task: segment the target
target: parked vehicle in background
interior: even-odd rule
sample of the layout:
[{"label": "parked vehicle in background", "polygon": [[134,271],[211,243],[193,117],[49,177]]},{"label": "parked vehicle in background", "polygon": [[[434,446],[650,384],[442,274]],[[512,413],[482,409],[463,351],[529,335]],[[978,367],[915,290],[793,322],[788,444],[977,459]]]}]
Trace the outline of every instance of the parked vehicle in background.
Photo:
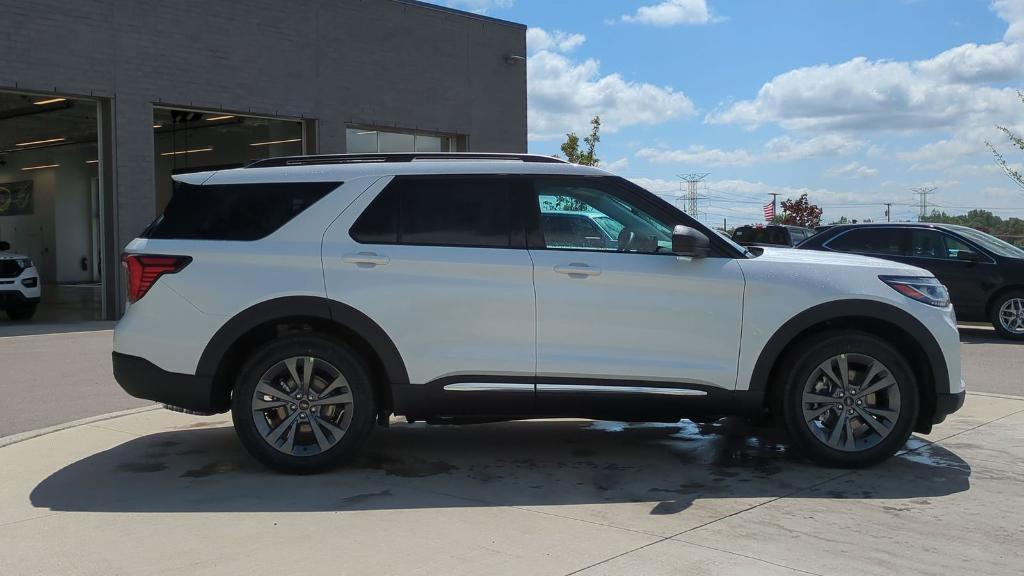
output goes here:
[{"label": "parked vehicle in background", "polygon": [[30,258],[24,255],[9,252],[10,244],[5,241],[0,241],[0,309],[3,309],[11,320],[28,320],[34,315],[41,297],[41,288],[38,272]]},{"label": "parked vehicle in background", "polygon": [[291,472],[320,471],[352,458],[376,422],[387,426],[391,415],[437,424],[557,417],[669,422],[731,415],[772,416],[787,429],[795,446],[825,465],[856,467],[877,463],[901,449],[913,430],[927,431],[964,403],[959,337],[944,289],[929,272],[904,264],[856,256],[764,247],[755,255],[714,232],[653,193],[601,170],[534,155],[440,154],[372,154],[268,159],[240,169],[175,176],[174,195],[160,218],[126,247],[128,308],[114,331],[113,370],[118,383],[130,394],[206,415],[229,411],[245,449],[268,466]]},{"label": "parked vehicle in background", "polygon": [[820,233],[829,229],[835,226],[834,224],[830,224],[828,225],[820,225],[815,227],[813,231],[816,234]]},{"label": "parked vehicle in background", "polygon": [[1024,250],[988,234],[963,226],[934,223],[871,223],[835,226],[800,245],[801,249],[856,253],[907,263],[930,271],[947,287],[958,319],[970,322],[990,322],[999,334],[1009,339],[1024,340]]},{"label": "parked vehicle in background", "polygon": [[732,235],[732,239],[742,246],[782,246],[793,247],[814,235],[814,231],[806,228],[788,225],[773,225],[759,226],[742,226],[735,229]]}]

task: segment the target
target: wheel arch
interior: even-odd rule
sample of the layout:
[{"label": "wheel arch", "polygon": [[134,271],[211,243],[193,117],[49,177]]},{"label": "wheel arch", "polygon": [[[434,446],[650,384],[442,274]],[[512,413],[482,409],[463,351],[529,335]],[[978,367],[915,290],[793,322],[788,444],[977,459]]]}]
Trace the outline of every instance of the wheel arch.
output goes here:
[{"label": "wheel arch", "polygon": [[390,411],[392,406],[391,385],[408,383],[408,372],[397,348],[382,328],[366,315],[348,305],[324,298],[307,296],[292,296],[273,299],[256,304],[235,315],[217,331],[206,346],[197,366],[196,375],[210,378],[213,384],[212,392],[215,408],[219,411],[226,411],[230,405],[230,395],[235,375],[251,349],[275,338],[292,333],[315,332],[335,337],[349,346],[367,362],[374,380],[373,384],[381,402],[380,411]]},{"label": "wheel arch", "polygon": [[871,300],[845,300],[822,304],[801,312],[778,329],[761,351],[752,373],[749,390],[759,399],[763,410],[768,408],[779,388],[779,377],[782,361],[788,352],[807,339],[825,331],[841,329],[859,330],[876,336],[894,345],[906,355],[918,381],[921,398],[920,414],[915,429],[919,431],[930,430],[932,416],[936,411],[937,393],[950,391],[949,373],[941,347],[926,327],[909,313],[895,306]]}]

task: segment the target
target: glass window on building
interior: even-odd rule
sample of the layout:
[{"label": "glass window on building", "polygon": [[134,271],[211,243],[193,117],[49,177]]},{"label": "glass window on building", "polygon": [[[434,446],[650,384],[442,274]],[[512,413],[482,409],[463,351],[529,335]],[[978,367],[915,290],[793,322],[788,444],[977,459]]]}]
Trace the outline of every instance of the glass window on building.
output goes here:
[{"label": "glass window on building", "polygon": [[410,131],[381,130],[373,128],[352,127],[347,129],[347,149],[349,153],[391,153],[414,152],[458,152],[468,150],[466,136],[422,133]]}]

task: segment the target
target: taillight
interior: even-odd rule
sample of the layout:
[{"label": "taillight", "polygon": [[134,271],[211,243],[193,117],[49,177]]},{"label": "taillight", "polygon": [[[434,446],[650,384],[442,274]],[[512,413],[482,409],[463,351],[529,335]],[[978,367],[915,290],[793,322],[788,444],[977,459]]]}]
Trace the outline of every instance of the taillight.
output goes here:
[{"label": "taillight", "polygon": [[192,261],[190,257],[184,256],[148,255],[141,254],[123,254],[122,261],[126,269],[127,283],[127,297],[129,303],[134,303],[142,298],[162,275],[176,273]]}]

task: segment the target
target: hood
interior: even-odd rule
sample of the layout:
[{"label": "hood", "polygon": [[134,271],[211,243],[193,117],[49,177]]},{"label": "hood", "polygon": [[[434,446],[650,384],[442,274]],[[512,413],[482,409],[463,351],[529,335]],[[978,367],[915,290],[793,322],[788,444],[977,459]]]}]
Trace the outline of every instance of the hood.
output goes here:
[{"label": "hood", "polygon": [[763,253],[755,259],[760,261],[796,264],[824,265],[868,268],[884,270],[891,274],[902,274],[916,276],[932,276],[932,273],[920,268],[899,262],[872,257],[853,254],[826,251],[773,247],[763,247]]},{"label": "hood", "polygon": [[25,255],[11,252],[0,252],[0,260],[24,259],[28,259],[29,257]]}]

